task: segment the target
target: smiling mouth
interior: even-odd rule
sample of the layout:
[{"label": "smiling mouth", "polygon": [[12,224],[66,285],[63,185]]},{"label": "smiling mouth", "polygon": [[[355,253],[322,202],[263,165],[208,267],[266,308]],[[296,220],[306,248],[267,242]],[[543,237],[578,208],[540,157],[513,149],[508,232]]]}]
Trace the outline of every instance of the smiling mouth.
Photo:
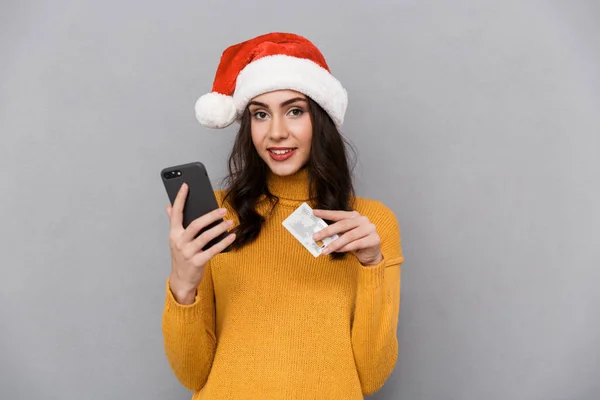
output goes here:
[{"label": "smiling mouth", "polygon": [[297,149],[295,148],[268,148],[267,150],[272,153],[277,155],[281,155],[289,153]]}]

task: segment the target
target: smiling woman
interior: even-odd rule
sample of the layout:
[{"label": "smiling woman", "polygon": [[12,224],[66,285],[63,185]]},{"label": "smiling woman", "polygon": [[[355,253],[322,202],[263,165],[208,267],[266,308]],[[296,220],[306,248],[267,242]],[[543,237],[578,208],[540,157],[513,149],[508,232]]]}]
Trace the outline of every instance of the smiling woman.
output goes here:
[{"label": "smiling woman", "polygon": [[293,91],[281,90],[263,94],[252,100],[249,104],[249,111],[252,116],[251,123],[251,135],[254,146],[259,155],[274,174],[281,176],[289,175],[301,169],[309,160],[312,137],[312,124],[308,110],[308,103],[305,96]]},{"label": "smiling woman", "polygon": [[[355,196],[347,156],[347,144],[340,132],[347,104],[346,91],[331,73],[320,51],[308,40],[295,34],[270,33],[227,48],[221,57],[212,92],[203,96],[195,103],[198,122],[213,128],[223,128],[237,120],[240,125],[229,160],[229,172],[226,189],[215,192],[222,208],[202,217],[183,230],[180,222],[187,189],[183,186],[172,208],[166,207],[171,223],[172,271],[166,283],[166,301],[163,316],[163,330],[167,359],[180,382],[194,392],[194,399],[304,399],[308,398],[357,400],[380,389],[394,368],[398,352],[396,334],[398,320],[402,255],[399,227],[394,213],[380,202]],[[312,237],[314,241],[337,236],[315,257],[283,227],[283,222],[305,202],[314,209],[311,218],[321,217],[330,224]],[[203,252],[204,245],[233,226],[232,234]],[[227,213],[230,219],[196,237],[197,232]],[[221,253],[231,243],[233,251]]]},{"label": "smiling woman", "polygon": [[[249,102],[240,119],[240,128],[229,159],[229,173],[227,181],[228,190],[224,199],[235,211],[240,220],[234,231],[237,236],[233,246],[239,248],[252,241],[258,236],[263,220],[257,209],[258,202],[266,198],[275,203],[280,199],[270,191],[268,183],[278,176],[293,176],[298,172],[306,174],[308,197],[312,200],[315,207],[332,210],[350,210],[354,191],[348,162],[346,149],[348,144],[338,130],[326,111],[316,102],[302,93],[286,89],[280,89],[256,96]],[[332,258],[342,258],[343,254],[336,254]]]}]

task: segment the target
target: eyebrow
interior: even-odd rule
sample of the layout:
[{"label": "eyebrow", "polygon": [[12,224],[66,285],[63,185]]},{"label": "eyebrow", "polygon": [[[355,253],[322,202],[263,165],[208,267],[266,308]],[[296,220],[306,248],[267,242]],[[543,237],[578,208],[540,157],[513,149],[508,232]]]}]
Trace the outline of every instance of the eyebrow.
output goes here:
[{"label": "eyebrow", "polygon": [[[299,101],[307,102],[306,98],[297,97],[296,98],[292,98],[285,101],[280,104],[280,107],[284,107],[288,105],[296,102]],[[247,106],[254,105],[268,109],[269,107],[267,104],[256,101],[251,101]]]}]

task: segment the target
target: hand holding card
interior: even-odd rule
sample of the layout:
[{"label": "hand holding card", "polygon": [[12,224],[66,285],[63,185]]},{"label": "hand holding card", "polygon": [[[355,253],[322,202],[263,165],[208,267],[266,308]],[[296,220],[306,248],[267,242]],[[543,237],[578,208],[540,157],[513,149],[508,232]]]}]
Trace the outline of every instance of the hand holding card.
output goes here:
[{"label": "hand holding card", "polygon": [[328,235],[342,235],[321,252],[324,254],[328,254],[332,252],[353,252],[360,261],[362,265],[366,266],[377,265],[383,260],[383,255],[381,250],[380,241],[376,226],[365,216],[356,211],[315,210],[313,212],[315,216],[325,218],[335,223],[326,227],[320,232],[314,234],[313,239],[318,240],[322,237]]},{"label": "hand holding card", "polygon": [[323,248],[339,237],[336,234],[323,238],[317,242],[313,238],[313,234],[320,231],[328,226],[324,220],[315,216],[310,206],[306,203],[302,203],[282,224],[314,257],[318,257],[321,253]]}]

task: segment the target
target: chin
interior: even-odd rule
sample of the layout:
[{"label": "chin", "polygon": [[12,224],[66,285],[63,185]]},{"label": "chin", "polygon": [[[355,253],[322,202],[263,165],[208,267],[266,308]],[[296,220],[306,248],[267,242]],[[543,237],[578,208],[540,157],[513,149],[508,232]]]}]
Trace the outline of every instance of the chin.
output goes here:
[{"label": "chin", "polygon": [[268,165],[272,173],[278,176],[289,176],[294,174],[300,170],[302,166],[296,165],[278,165],[272,166],[274,165]]},{"label": "chin", "polygon": [[288,176],[292,175],[296,173],[306,166],[308,161],[307,157],[303,153],[298,154],[294,154],[292,157],[285,161],[277,161],[273,160],[267,151],[263,154],[261,154],[261,157],[268,167],[273,174],[279,176]]},{"label": "chin", "polygon": [[278,162],[269,159],[267,160],[263,160],[267,165],[271,172],[275,175],[283,177],[292,175],[296,173],[304,167],[306,163],[302,164],[297,162],[284,163]]}]

